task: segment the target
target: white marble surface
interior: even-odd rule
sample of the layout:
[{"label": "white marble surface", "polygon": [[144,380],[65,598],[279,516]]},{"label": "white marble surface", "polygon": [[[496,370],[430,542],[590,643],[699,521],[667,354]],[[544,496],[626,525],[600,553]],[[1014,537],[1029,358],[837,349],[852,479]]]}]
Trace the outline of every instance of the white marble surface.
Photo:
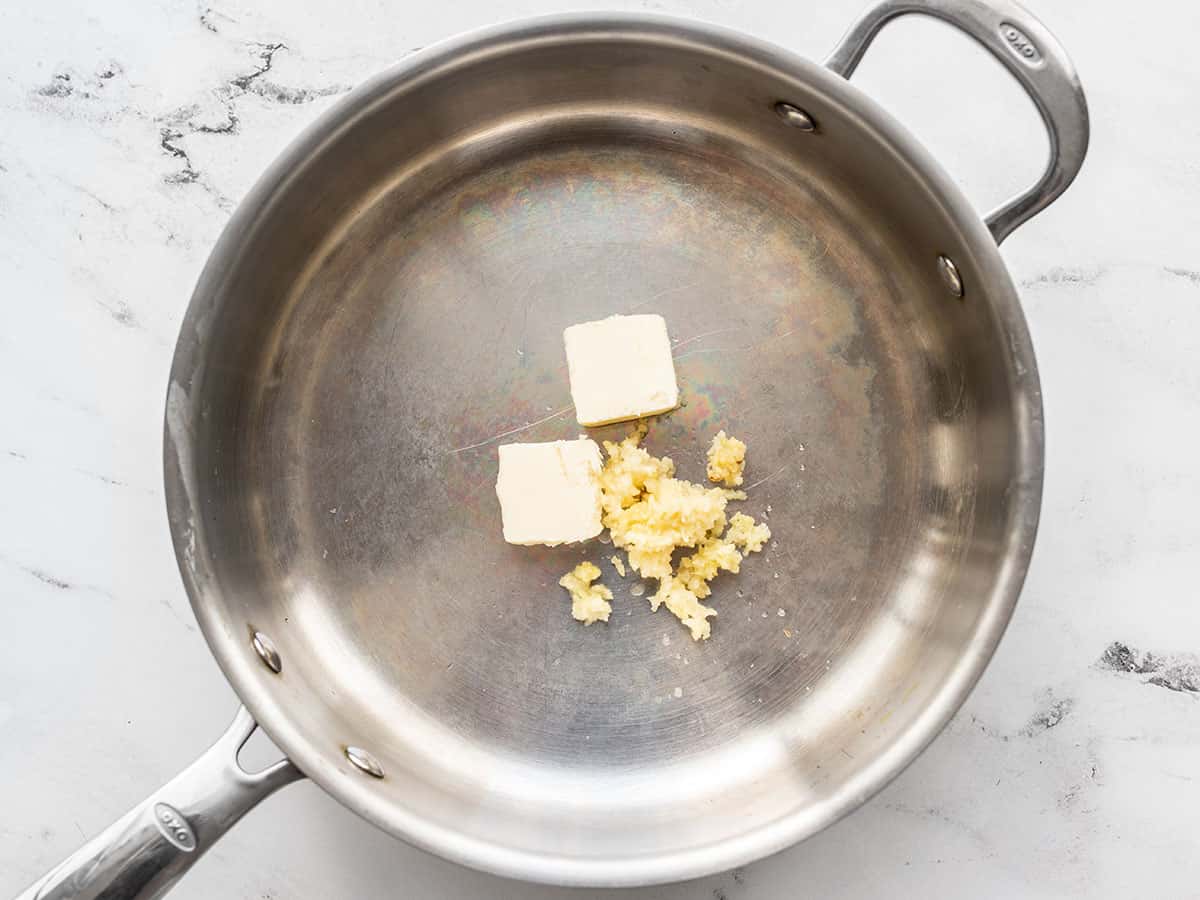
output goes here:
[{"label": "white marble surface", "polygon": [[[0,628],[0,895],[12,894],[180,768],[225,725],[236,703],[193,623],[168,542],[160,474],[160,416],[173,342],[193,281],[232,207],[281,146],[348,87],[408,51],[472,26],[555,9],[543,0],[441,3],[435,15],[375,0],[151,0],[55,0],[0,8]],[[1080,180],[1057,205],[1016,234],[1003,249],[1021,289],[1043,373],[1048,439],[1045,505],[1037,551],[1020,607],[991,668],[953,725],[913,767],[858,813],[801,846],[732,874],[620,896],[699,900],[808,896],[1053,897],[1200,897],[1200,593],[1197,588],[1200,409],[1200,64],[1200,7],[1178,0],[1147,0],[1138,6],[1035,0],[1035,9],[1071,50],[1091,97],[1093,148]],[[245,820],[181,884],[178,898],[580,898],[605,892],[566,892],[497,880],[429,857],[375,831],[307,783],[287,789]],[[911,124],[981,207],[993,205],[1037,174],[1045,144],[1032,111],[989,58],[935,24],[904,22],[885,34],[857,80]],[[619,5],[669,11],[732,25],[820,58],[858,9],[859,0],[649,0]],[[1113,671],[1099,661],[1115,641],[1155,657],[1158,672]]]}]

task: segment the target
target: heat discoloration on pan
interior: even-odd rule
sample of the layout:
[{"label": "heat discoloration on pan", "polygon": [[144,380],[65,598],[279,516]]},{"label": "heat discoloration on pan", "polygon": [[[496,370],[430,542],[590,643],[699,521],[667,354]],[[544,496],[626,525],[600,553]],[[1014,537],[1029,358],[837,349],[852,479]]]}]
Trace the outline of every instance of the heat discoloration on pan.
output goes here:
[{"label": "heat discoloration on pan", "polygon": [[[343,627],[379,646],[375,656],[385,673],[467,654],[437,685],[410,684],[410,697],[432,711],[471,683],[501,648],[526,641],[529,629],[557,628],[560,601],[556,573],[579,559],[570,548],[514,552],[499,540],[499,515],[494,493],[498,442],[566,439],[581,432],[571,411],[561,339],[566,324],[638,309],[662,313],[681,347],[675,358],[683,405],[652,423],[648,447],[675,457],[683,474],[701,478],[703,447],[723,427],[750,444],[751,512],[773,505],[770,523],[782,546],[743,587],[771,608],[808,604],[807,627],[754,673],[790,673],[757,688],[769,699],[824,673],[824,654],[835,653],[876,609],[866,602],[850,620],[821,611],[840,572],[862,570],[883,539],[883,523],[915,503],[915,472],[905,467],[912,446],[896,442],[899,375],[879,362],[888,358],[888,279],[818,194],[750,167],[716,171],[705,157],[662,146],[617,146],[601,141],[587,148],[550,149],[513,158],[456,180],[421,201],[419,217],[401,216],[411,199],[400,197],[367,211],[303,290],[281,344],[306,360],[299,377],[281,381],[272,405],[306,410],[293,420],[265,415],[264,449],[278,455],[305,503],[269,505],[260,528],[299,555],[280,562],[346,597]],[[630,710],[656,696],[640,679],[596,660],[600,672],[561,695],[601,708]],[[502,703],[524,680],[496,687],[491,711],[469,725],[492,742],[520,734],[548,710]],[[716,638],[738,647],[760,626],[719,590]],[[577,653],[636,653],[638,620],[618,610],[607,630],[624,650],[574,648]],[[700,657],[687,672],[721,696],[727,679],[721,659]],[[627,735],[647,753],[663,752],[660,728],[647,725]],[[374,584],[403,600],[407,623],[381,628],[392,614]],[[728,737],[719,714],[699,742],[714,745]],[[626,426],[594,430],[597,437],[619,437]],[[487,596],[456,587],[487,584]],[[691,691],[681,704],[699,716]],[[683,664],[669,655],[665,672]]]}]

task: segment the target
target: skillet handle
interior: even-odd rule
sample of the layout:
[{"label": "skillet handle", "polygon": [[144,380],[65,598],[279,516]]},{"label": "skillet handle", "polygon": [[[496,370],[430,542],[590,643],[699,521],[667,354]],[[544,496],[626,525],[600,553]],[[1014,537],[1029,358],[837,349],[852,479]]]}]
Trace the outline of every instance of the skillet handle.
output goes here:
[{"label": "skillet handle", "polygon": [[237,754],[258,725],[243,706],[226,732],[190,766],[18,896],[15,900],[99,900],[104,897],[122,900],[146,900],[164,895],[205,851],[249,810],[281,787],[304,776],[286,759],[252,775],[238,765]]},{"label": "skillet handle", "polygon": [[866,11],[841,40],[824,65],[848,80],[876,35],[889,21],[906,14],[922,14],[937,18],[961,30],[985,47],[1020,83],[1037,108],[1050,136],[1050,159],[1044,174],[1033,187],[986,216],[985,222],[998,245],[1014,230],[1051,203],[1070,185],[1082,165],[1088,146],[1090,125],[1086,100],[1075,69],[1062,46],[1038,19],[1013,0],[881,0]]}]

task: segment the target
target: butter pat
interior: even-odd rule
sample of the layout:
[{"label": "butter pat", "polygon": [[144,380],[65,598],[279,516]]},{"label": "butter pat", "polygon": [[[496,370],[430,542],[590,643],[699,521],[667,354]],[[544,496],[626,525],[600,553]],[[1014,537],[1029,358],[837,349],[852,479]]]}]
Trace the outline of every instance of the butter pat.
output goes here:
[{"label": "butter pat", "polygon": [[601,532],[601,494],[599,480],[601,457],[598,445],[590,439],[583,438],[573,441],[507,444],[499,447],[499,472],[495,489],[501,506],[504,539],[510,543],[524,545],[544,544],[551,546],[593,538]]},{"label": "butter pat", "polygon": [[571,390],[578,422],[586,427],[635,419],[668,411],[678,406],[678,390],[665,320],[659,315],[618,316],[571,326],[563,331]]}]

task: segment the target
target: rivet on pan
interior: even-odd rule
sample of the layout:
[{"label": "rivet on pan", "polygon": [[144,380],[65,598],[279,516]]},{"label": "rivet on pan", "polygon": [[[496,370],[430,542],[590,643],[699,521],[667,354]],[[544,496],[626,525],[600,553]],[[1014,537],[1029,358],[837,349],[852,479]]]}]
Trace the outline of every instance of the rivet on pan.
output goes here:
[{"label": "rivet on pan", "polygon": [[374,756],[367,751],[355,746],[346,746],[344,752],[348,760],[359,769],[369,775],[376,778],[384,778],[384,772],[381,766]]},{"label": "rivet on pan", "polygon": [[262,632],[254,631],[252,638],[252,645],[263,663],[275,673],[280,673],[282,668],[281,658],[272,640]]},{"label": "rivet on pan", "polygon": [[784,101],[780,101],[775,104],[774,110],[786,124],[803,132],[811,133],[816,131],[816,122],[808,113],[793,105]]},{"label": "rivet on pan", "polygon": [[955,263],[948,257],[940,254],[937,261],[939,271],[944,283],[953,296],[961,299],[964,295],[964,284],[960,273]]}]

